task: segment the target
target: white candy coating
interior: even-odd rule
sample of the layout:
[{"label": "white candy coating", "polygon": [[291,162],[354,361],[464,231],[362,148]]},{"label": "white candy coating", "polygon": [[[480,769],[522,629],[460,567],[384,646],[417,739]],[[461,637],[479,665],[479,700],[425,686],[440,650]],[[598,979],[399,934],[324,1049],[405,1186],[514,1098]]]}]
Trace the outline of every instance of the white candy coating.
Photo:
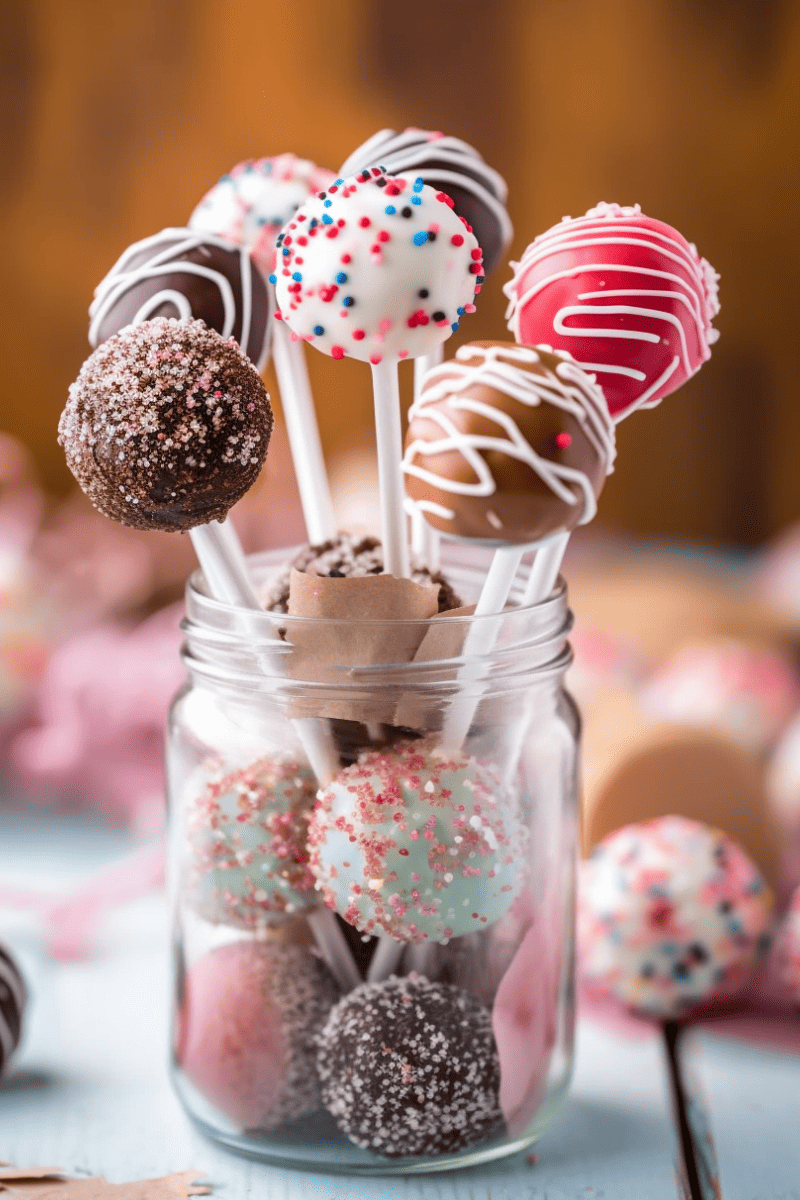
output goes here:
[{"label": "white candy coating", "polygon": [[450,199],[417,181],[390,178],[376,170],[366,178],[355,176],[335,183],[326,191],[310,198],[284,228],[278,240],[278,266],[273,277],[280,313],[294,335],[337,359],[347,356],[376,364],[386,358],[418,357],[430,353],[453,333],[463,313],[474,311],[473,300],[483,281],[482,255],[477,241],[451,207]]}]

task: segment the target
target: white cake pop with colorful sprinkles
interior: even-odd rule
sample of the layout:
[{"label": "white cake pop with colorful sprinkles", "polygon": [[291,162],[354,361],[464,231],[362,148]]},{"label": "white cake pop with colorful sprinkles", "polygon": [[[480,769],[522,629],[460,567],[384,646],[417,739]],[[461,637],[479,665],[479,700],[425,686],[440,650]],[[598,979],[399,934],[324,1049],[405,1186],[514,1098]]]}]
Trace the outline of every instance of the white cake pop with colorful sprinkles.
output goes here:
[{"label": "white cake pop with colorful sprinkles", "polygon": [[219,179],[195,208],[188,222],[189,228],[221,236],[248,248],[252,256],[266,274],[274,270],[276,258],[275,240],[280,230],[311,194],[327,187],[335,178],[334,173],[292,153],[242,161]]},{"label": "white cake pop with colorful sprinkles", "polygon": [[281,315],[294,335],[337,359],[349,356],[375,365],[388,358],[413,358],[428,354],[452,334],[464,313],[474,311],[474,298],[484,280],[482,252],[468,225],[453,211],[451,198],[417,180],[391,178],[375,167],[347,179],[339,179],[304,204],[278,237],[278,265],[273,280]]},{"label": "white cake pop with colorful sprinkles", "polygon": [[315,880],[309,868],[306,841],[308,821],[318,785],[308,767],[289,754],[263,757],[245,767],[227,771],[218,763],[206,764],[190,779],[187,812],[188,857],[186,893],[195,909],[207,920],[252,930],[275,920],[277,915],[303,912],[316,903]]},{"label": "white cake pop with colorful sprinkles", "polygon": [[505,913],[522,886],[524,871],[524,836],[515,801],[491,764],[459,754],[446,758],[435,758],[431,740],[403,744],[388,751],[367,751],[320,792],[309,826],[310,864],[326,904],[365,934],[385,934],[407,943],[440,942],[488,927]]},{"label": "white cake pop with colorful sprinkles", "polygon": [[614,997],[630,1008],[660,1019],[674,1018],[703,1003],[724,998],[740,990],[769,947],[774,903],[772,894],[756,866],[730,837],[721,831],[676,815],[620,828],[600,842],[590,859],[582,864],[579,883],[578,938],[580,974],[589,992]]}]

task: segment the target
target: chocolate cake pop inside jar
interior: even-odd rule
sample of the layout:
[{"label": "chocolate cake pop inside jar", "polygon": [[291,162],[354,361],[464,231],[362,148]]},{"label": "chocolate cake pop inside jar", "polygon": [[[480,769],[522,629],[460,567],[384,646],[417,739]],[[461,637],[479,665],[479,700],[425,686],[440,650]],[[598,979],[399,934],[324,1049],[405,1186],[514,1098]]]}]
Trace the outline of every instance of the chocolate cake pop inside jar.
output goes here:
[{"label": "chocolate cake pop inside jar", "polygon": [[[211,599],[199,574],[188,583],[184,655],[188,679],[170,711],[168,754],[175,945],[173,1079],[185,1109],[204,1133],[235,1150],[278,1164],[382,1174],[451,1169],[508,1155],[535,1142],[566,1093],[572,1062],[574,878],[577,840],[577,715],[563,684],[571,620],[563,584],[542,604],[508,608],[491,651],[464,668],[464,643],[476,620],[468,608],[439,612],[438,585],[369,574],[313,576],[298,592],[295,569],[285,611],[245,611]],[[471,549],[455,543],[446,546],[441,570],[465,606],[475,603],[484,578]],[[422,591],[425,617],[375,617],[373,590],[396,587]],[[468,695],[475,716],[463,745],[444,747],[442,733],[449,707]],[[262,596],[296,553],[254,555],[248,562]],[[297,598],[314,593],[317,578],[326,589],[342,589],[333,616],[310,616]],[[344,728],[361,730],[361,745],[342,746]]]}]

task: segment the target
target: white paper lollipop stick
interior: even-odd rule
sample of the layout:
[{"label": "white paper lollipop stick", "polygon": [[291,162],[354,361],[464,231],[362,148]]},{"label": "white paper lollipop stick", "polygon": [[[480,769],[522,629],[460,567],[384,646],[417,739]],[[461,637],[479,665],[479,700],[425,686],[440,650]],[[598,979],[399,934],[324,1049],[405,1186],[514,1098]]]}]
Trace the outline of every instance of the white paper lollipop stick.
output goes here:
[{"label": "white paper lollipop stick", "polygon": [[[530,546],[505,546],[496,550],[475,610],[475,617],[485,618],[498,613],[497,621],[485,619],[471,623],[462,651],[463,658],[467,660],[457,673],[460,686],[475,683],[483,676],[484,668],[475,661],[489,653],[494,646],[502,624],[500,615],[506,603],[524,553]],[[459,692],[446,717],[442,733],[440,749],[445,753],[458,753],[467,736],[480,700],[480,694],[470,696]]]},{"label": "white paper lollipop stick", "polygon": [[228,604],[249,609],[262,609],[248,572],[244,554],[236,532],[228,518],[223,522],[214,521],[191,528],[190,535],[194,549],[213,598]]},{"label": "white paper lollipop stick", "polygon": [[307,919],[314,935],[316,943],[321,955],[334,976],[341,990],[346,993],[358,986],[363,982],[359,971],[352,957],[349,947],[332,911],[322,905],[310,913]]},{"label": "white paper lollipop stick", "polygon": [[387,935],[380,937],[367,971],[367,982],[381,982],[393,974],[400,963],[407,945]]},{"label": "white paper lollipop stick", "polygon": [[570,534],[565,532],[554,536],[549,542],[544,544],[537,550],[532,564],[522,600],[523,607],[539,603],[548,597],[554,588],[568,543]]},{"label": "white paper lollipop stick", "polygon": [[309,542],[315,546],[336,536],[336,524],[314,405],[302,343],[292,341],[290,329],[281,321],[274,321],[273,340],[273,356],[297,483]]},{"label": "white paper lollipop stick", "polygon": [[378,462],[382,533],[385,572],[400,578],[408,578],[410,574],[408,545],[404,504],[404,491],[401,465],[403,446],[398,377],[397,359],[387,358],[378,364],[372,364],[376,438]]},{"label": "white paper lollipop stick", "polygon": [[[412,547],[414,552],[431,571],[439,570],[441,563],[441,537],[438,531],[427,522],[418,506],[414,505],[412,511]],[[440,343],[430,354],[414,359],[414,404],[419,401],[425,377],[428,371],[438,367],[444,360],[444,343]]]}]

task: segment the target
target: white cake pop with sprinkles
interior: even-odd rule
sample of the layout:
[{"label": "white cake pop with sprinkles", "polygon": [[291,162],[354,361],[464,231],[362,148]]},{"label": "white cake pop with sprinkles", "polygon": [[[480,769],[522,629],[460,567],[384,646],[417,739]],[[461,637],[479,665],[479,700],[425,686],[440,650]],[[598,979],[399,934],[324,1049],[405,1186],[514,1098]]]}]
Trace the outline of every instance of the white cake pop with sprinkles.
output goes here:
[{"label": "white cake pop with sprinkles", "polygon": [[374,168],[347,179],[339,179],[304,204],[278,237],[278,265],[271,281],[275,283],[280,314],[294,335],[337,359],[349,356],[375,365],[388,358],[418,357],[430,353],[453,333],[464,313],[474,311],[474,298],[484,280],[482,252],[468,225],[453,211],[451,198],[425,185],[422,180],[395,179]]},{"label": "white cake pop with sprinkles", "polygon": [[301,912],[316,904],[315,880],[309,869],[306,842],[308,821],[317,786],[310,769],[293,756],[266,756],[244,767],[227,771],[217,763],[206,764],[191,778],[187,810],[188,857],[186,894],[193,907],[207,920],[252,930],[276,920],[276,916]]},{"label": "white cake pop with sprinkles", "polygon": [[267,274],[274,270],[276,258],[275,240],[281,229],[311,194],[327,187],[335,178],[335,173],[290,153],[241,161],[219,179],[195,208],[188,222],[189,228],[215,234],[247,247],[253,257]]},{"label": "white cake pop with sprinkles", "polygon": [[746,983],[754,967],[769,948],[774,898],[758,869],[735,842],[723,832],[682,817],[670,816],[623,827],[605,838],[581,867],[579,886],[578,935],[580,974],[590,992],[615,997],[627,1006],[659,1019],[676,1018],[699,1004],[734,994]]},{"label": "white cake pop with sprinkles", "polygon": [[459,754],[448,758],[435,758],[431,741],[401,744],[390,751],[367,751],[320,792],[309,826],[310,864],[327,905],[364,933],[384,934],[409,943],[440,942],[485,928],[505,914],[522,884],[524,873],[524,835],[514,798],[502,787],[498,771],[488,763]]}]

